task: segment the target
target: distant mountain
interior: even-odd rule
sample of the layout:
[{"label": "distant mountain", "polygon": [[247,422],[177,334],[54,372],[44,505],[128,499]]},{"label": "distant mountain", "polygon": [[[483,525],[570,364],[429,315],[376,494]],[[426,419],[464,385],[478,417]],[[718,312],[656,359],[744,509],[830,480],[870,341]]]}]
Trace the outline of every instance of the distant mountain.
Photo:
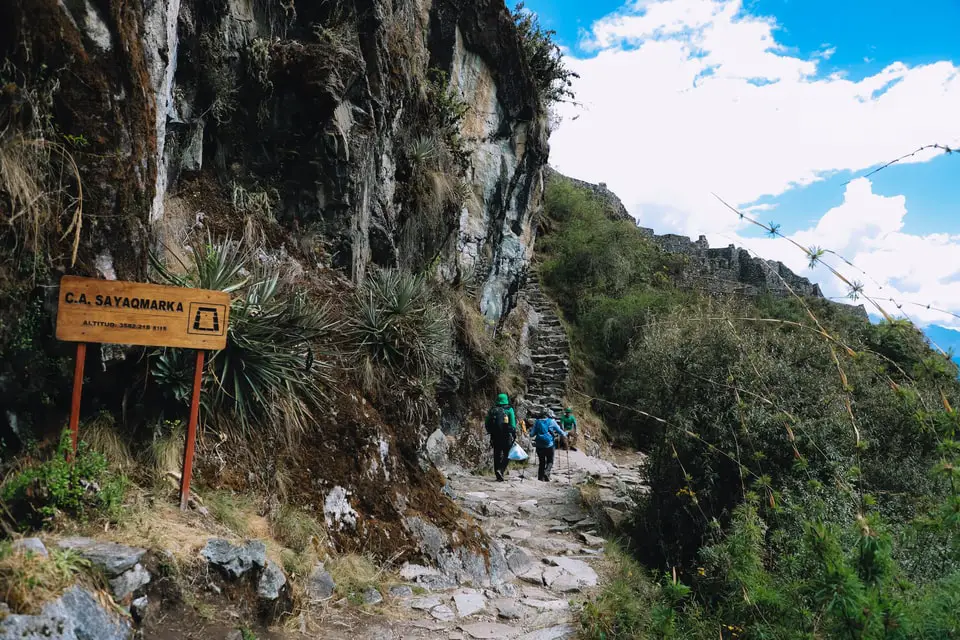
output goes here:
[{"label": "distant mountain", "polygon": [[927,336],[941,348],[947,351],[952,349],[954,354],[953,360],[960,366],[960,330],[956,330],[934,325],[930,325],[924,329]]}]

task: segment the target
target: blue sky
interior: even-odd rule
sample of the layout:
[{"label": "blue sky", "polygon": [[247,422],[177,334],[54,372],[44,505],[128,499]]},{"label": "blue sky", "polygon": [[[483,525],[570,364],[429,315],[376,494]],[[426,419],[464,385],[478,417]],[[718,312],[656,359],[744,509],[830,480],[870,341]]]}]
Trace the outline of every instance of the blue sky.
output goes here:
[{"label": "blue sky", "polygon": [[[849,277],[869,282],[867,294],[921,302],[957,315],[911,306],[910,316],[921,325],[960,327],[960,155],[925,154],[863,179],[872,168],[930,143],[960,146],[960,0],[925,0],[915,3],[851,0],[528,0],[527,5],[568,51],[570,64],[583,76],[575,87],[581,105],[561,107],[562,124],[552,139],[551,163],[561,171],[587,180],[607,182],[641,223],[660,231],[707,235],[713,245],[737,242],[768,258],[781,259],[797,272],[821,283],[828,295],[843,296],[843,286],[822,269],[808,271],[805,257],[785,241],[762,239],[762,233],[741,224],[709,194],[715,193],[765,222],[772,221],[801,244],[831,248],[858,265],[855,273],[839,261],[835,265]],[[939,343],[960,344],[960,332],[933,330]]]},{"label": "blue sky", "polygon": [[[899,61],[911,64],[927,63],[960,56],[960,42],[956,30],[960,22],[960,3],[955,0],[924,0],[913,3],[895,2],[888,0],[751,0],[743,4],[745,10],[760,15],[774,16],[781,28],[778,41],[804,55],[812,55],[829,45],[837,48],[826,71],[842,70],[859,77],[875,73],[891,62]],[[587,30],[598,20],[625,7],[623,0],[527,0],[526,7],[536,12],[545,26],[556,31],[561,44],[578,52],[581,30]]]}]

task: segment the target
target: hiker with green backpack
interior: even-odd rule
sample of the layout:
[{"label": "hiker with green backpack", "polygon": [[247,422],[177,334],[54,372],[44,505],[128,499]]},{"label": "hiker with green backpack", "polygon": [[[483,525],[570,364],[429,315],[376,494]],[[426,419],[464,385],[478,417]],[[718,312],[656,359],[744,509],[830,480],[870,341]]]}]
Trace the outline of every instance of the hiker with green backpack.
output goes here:
[{"label": "hiker with green backpack", "polygon": [[502,483],[509,461],[509,452],[516,439],[516,418],[514,410],[510,405],[507,394],[500,393],[496,403],[488,412],[485,422],[486,431],[490,437],[494,455],[494,469],[497,481]]}]

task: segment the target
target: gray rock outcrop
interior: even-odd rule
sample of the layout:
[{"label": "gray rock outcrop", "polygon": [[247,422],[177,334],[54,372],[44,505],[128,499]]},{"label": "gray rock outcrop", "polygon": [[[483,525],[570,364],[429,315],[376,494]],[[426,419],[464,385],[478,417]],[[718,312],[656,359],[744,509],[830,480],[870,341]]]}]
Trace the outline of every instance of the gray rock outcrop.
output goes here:
[{"label": "gray rock outcrop", "polygon": [[307,581],[306,589],[308,597],[314,601],[318,601],[328,599],[334,594],[336,586],[333,578],[322,563],[318,563],[312,571]]},{"label": "gray rock outcrop", "polygon": [[108,578],[115,578],[134,568],[138,564],[145,553],[146,549],[131,547],[115,543],[98,541],[88,538],[67,538],[58,542],[58,546],[62,549],[69,549],[77,552],[84,558],[103,571]]},{"label": "gray rock outcrop", "polygon": [[0,619],[0,638],[7,638],[19,640],[48,640],[55,638],[62,640],[128,640],[133,637],[132,625],[128,619],[123,618],[104,608],[92,593],[80,586],[74,586],[57,599],[45,604],[39,615],[28,615],[12,614]]},{"label": "gray rock outcrop", "polygon": [[115,598],[121,601],[134,594],[148,584],[151,579],[151,575],[141,564],[136,564],[133,568],[114,578],[109,581],[110,586]]},{"label": "gray rock outcrop", "polygon": [[261,574],[258,584],[257,593],[260,598],[271,601],[276,600],[280,597],[281,591],[287,583],[287,578],[284,572],[276,563],[268,560],[266,566]]},{"label": "gray rock outcrop", "polygon": [[32,537],[13,541],[13,550],[25,553],[31,553],[43,557],[48,557],[48,552],[44,544],[39,538]]},{"label": "gray rock outcrop", "polygon": [[265,568],[267,563],[265,544],[260,541],[250,541],[240,545],[235,545],[225,539],[211,539],[201,552],[201,556],[213,566],[224,572],[229,577],[235,579],[256,568],[261,569]]}]

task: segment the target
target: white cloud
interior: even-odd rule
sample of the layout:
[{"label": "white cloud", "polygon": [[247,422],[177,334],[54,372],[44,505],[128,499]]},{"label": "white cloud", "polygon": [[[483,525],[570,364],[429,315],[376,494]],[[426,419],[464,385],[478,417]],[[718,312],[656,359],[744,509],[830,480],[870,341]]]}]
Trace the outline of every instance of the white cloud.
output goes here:
[{"label": "white cloud", "polygon": [[[903,228],[908,205],[904,196],[889,197],[873,193],[871,182],[864,177],[847,184],[843,203],[825,213],[815,226],[790,235],[789,239],[804,247],[818,246],[830,249],[844,258],[827,253],[822,259],[849,280],[862,282],[866,295],[878,301],[887,312],[894,316],[905,314],[921,325],[931,323],[960,329],[960,319],[935,309],[943,309],[960,314],[960,235],[934,234],[923,236],[904,233]],[[733,242],[767,258],[776,257],[798,274],[819,282],[826,296],[841,298],[848,294],[849,287],[821,265],[810,271],[807,256],[787,239],[749,238],[716,233],[710,240],[720,246]],[[861,300],[872,313],[877,311],[868,301]]]},{"label": "white cloud", "polygon": [[[806,59],[777,43],[775,20],[745,13],[740,0],[632,0],[619,12],[596,22],[580,44],[591,56],[568,61],[581,76],[575,87],[582,108],[566,104],[559,110],[565,121],[552,138],[551,163],[564,173],[595,182],[607,182],[641,223],[657,230],[718,237],[735,235],[742,223],[710,195],[714,191],[735,206],[745,207],[763,196],[777,196],[794,187],[810,184],[840,171],[861,171],[929,143],[956,144],[960,141],[960,68],[948,62],[911,66],[896,62],[872,76],[853,81],[841,74],[822,75],[818,65],[835,51],[828,46]],[[923,238],[902,233],[905,199],[872,195],[869,182],[851,182],[844,205],[827,213],[809,233],[819,245],[856,255],[879,281],[885,279],[913,290],[910,297],[960,310],[960,283],[938,280],[947,265],[960,263],[960,239],[934,236]],[[770,240],[763,256],[790,261],[791,250]],[[907,161],[923,162],[936,153],[919,154]],[[941,267],[929,263],[935,254]],[[946,323],[942,315],[928,320]],[[800,272],[806,262],[799,254]]]}]

